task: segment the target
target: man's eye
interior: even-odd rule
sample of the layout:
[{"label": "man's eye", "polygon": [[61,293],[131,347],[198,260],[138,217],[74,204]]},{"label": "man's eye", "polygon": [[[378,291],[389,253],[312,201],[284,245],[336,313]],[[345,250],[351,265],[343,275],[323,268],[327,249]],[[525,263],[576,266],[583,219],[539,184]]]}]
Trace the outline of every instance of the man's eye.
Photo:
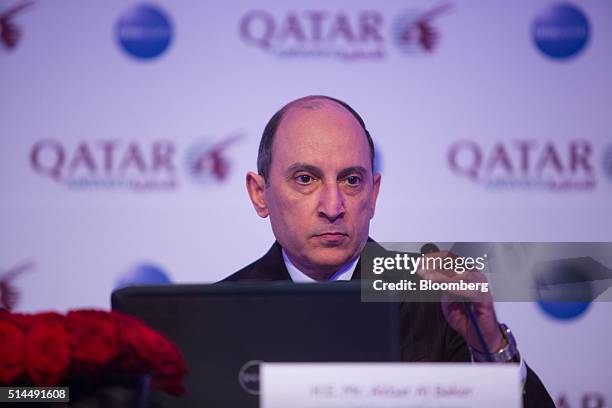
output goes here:
[{"label": "man's eye", "polygon": [[350,176],[345,179],[347,184],[351,186],[356,186],[360,185],[361,182],[361,178],[358,176]]},{"label": "man's eye", "polygon": [[296,181],[300,184],[306,185],[311,183],[315,180],[314,179],[312,176],[308,175],[300,175],[296,177]]}]

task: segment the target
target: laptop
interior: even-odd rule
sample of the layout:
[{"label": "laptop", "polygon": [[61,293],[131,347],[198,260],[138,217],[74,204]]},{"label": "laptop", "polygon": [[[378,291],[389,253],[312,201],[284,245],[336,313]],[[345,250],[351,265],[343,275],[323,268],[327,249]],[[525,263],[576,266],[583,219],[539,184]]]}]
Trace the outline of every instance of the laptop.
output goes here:
[{"label": "laptop", "polygon": [[150,393],[148,407],[259,407],[259,363],[264,362],[339,362],[400,361],[399,322],[399,307],[397,303],[361,303],[360,282],[307,283],[299,284],[288,282],[262,283],[226,283],[207,285],[137,286],[120,289],[114,292],[111,299],[113,309],[139,317],[154,329],[164,334],[174,342],[182,352],[190,370],[184,381],[188,395],[178,398],[156,391]]}]

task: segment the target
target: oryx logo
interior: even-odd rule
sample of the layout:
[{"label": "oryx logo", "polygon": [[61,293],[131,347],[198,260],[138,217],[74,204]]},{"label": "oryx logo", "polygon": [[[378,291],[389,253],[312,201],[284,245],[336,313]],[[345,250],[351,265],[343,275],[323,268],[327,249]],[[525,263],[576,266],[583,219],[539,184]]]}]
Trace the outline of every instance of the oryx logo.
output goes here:
[{"label": "oryx logo", "polygon": [[244,364],[240,370],[238,374],[238,380],[240,385],[243,390],[249,394],[254,395],[259,395],[260,385],[259,381],[260,379],[259,373],[260,365],[264,361],[256,360],[251,360]]},{"label": "oryx logo", "polygon": [[15,48],[21,37],[21,28],[14,24],[13,19],[20,12],[34,4],[33,2],[21,2],[1,12],[0,13],[0,42],[9,50]]},{"label": "oryx logo", "polygon": [[0,310],[3,309],[10,310],[14,308],[20,299],[20,293],[12,281],[23,273],[29,271],[36,265],[32,260],[27,260],[5,271],[0,271]]},{"label": "oryx logo", "polygon": [[410,54],[418,52],[422,52],[431,53],[437,45],[440,37],[439,31],[432,25],[432,20],[450,9],[451,3],[444,3],[426,12],[408,11],[401,14],[395,21],[393,28],[393,37],[399,49],[404,52]]},{"label": "oryx logo", "polygon": [[228,176],[231,169],[231,163],[227,156],[226,150],[231,145],[241,138],[242,134],[232,134],[218,142],[212,143],[206,140],[202,140],[193,145],[186,154],[186,164],[188,172],[196,182],[207,184],[211,181],[223,182]]}]

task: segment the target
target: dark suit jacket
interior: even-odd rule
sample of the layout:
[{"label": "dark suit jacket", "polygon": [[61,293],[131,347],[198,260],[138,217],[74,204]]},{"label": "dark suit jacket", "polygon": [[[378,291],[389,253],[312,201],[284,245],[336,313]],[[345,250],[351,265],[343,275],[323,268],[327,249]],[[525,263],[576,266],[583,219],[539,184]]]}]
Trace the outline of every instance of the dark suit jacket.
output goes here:
[{"label": "dark suit jacket", "polygon": [[[444,317],[439,303],[427,302],[405,302],[400,305],[401,355],[403,361],[443,362],[462,362],[470,361],[470,355],[465,341],[462,336],[449,326]],[[279,243],[275,242],[267,253],[261,258],[228,277],[223,281],[230,282],[292,280],[286,268]],[[554,407],[554,403],[543,385],[535,373],[527,365],[527,376],[524,391],[523,399],[525,407]],[[352,280],[361,279],[360,263],[358,263],[352,276]],[[369,238],[370,244],[375,242]],[[381,251],[385,250],[380,246]]]}]

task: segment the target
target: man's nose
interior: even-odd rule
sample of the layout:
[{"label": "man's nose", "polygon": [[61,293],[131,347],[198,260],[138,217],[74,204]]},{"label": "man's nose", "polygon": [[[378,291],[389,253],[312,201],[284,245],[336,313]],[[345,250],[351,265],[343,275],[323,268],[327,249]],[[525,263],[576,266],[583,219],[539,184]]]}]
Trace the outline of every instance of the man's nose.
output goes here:
[{"label": "man's nose", "polygon": [[344,217],[345,210],[344,205],[344,196],[337,183],[333,183],[324,186],[321,191],[319,206],[319,216],[325,218],[333,223],[333,222]]}]

